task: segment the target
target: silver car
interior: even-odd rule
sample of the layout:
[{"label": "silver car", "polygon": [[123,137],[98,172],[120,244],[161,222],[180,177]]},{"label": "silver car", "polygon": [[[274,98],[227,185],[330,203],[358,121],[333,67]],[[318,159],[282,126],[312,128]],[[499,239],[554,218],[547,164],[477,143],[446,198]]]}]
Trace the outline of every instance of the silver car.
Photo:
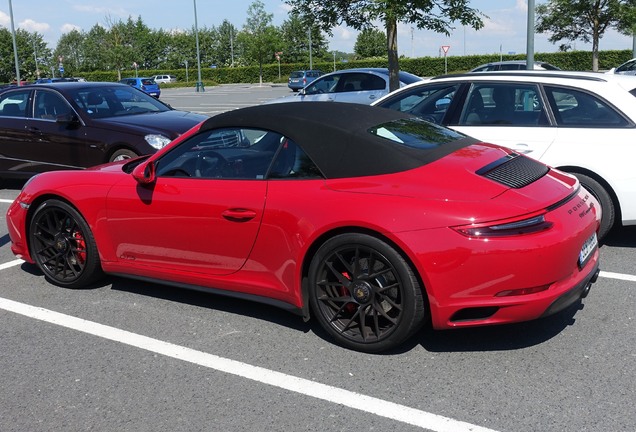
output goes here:
[{"label": "silver car", "polygon": [[[362,104],[370,104],[374,101],[389,93],[389,74],[388,69],[378,68],[358,68],[338,71],[321,76],[305,87],[296,95],[283,97],[269,101],[268,103],[314,101],[357,103]],[[399,71],[400,88],[423,79],[407,72]]]},{"label": "silver car", "polygon": [[635,75],[636,75],[636,57],[622,64],[617,67],[611,69],[606,73],[611,74]]}]

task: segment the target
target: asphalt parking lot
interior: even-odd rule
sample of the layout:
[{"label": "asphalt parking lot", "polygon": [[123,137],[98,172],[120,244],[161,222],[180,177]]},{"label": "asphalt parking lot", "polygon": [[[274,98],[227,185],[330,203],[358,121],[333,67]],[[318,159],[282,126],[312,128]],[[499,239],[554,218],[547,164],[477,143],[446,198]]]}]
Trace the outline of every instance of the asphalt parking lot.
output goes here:
[{"label": "asphalt parking lot", "polygon": [[[518,325],[438,332],[425,329],[398,351],[380,355],[356,353],[332,344],[318,326],[281,310],[254,303],[112,277],[90,290],[67,290],[49,284],[34,266],[17,261],[11,252],[5,221],[0,226],[0,431],[348,431],[555,431],[635,431],[636,427],[636,264],[636,227],[616,229],[601,248],[601,276],[584,301],[552,317]],[[200,94],[189,88],[163,91],[162,99],[176,108],[213,114],[292,93],[286,87],[237,85],[211,88]],[[4,213],[19,191],[21,182],[6,182],[0,190],[0,212]]]}]

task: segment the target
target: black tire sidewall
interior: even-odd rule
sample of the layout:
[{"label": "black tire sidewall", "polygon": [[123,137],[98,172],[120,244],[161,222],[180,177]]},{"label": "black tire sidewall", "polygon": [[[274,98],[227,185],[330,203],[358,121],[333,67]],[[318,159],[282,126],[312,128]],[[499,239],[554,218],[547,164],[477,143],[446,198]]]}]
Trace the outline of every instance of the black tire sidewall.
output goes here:
[{"label": "black tire sidewall", "polygon": [[[29,226],[29,244],[31,257],[47,279],[53,284],[67,288],[83,288],[94,282],[101,277],[102,273],[99,256],[93,234],[85,220],[75,208],[63,201],[55,199],[50,199],[40,204],[34,213]],[[58,208],[68,213],[75,221],[82,231],[86,247],[86,260],[84,268],[81,275],[76,279],[70,282],[61,281],[52,276],[41,262],[39,255],[35,254],[33,250],[34,239],[33,234],[36,227],[36,222],[39,218],[39,214],[52,208]]]},{"label": "black tire sidewall", "polygon": [[[349,233],[335,236],[328,240],[320,247],[312,258],[309,270],[309,300],[312,313],[323,329],[341,345],[354,350],[371,353],[385,351],[396,347],[407,339],[424,324],[425,312],[423,297],[423,290],[408,263],[396,249],[380,239],[369,235],[356,233]],[[375,249],[389,261],[394,268],[400,280],[401,292],[403,299],[403,309],[396,327],[384,338],[377,342],[367,343],[357,342],[344,336],[333,327],[323,313],[318,302],[315,281],[325,259],[341,246],[352,246],[359,245]]]},{"label": "black tire sidewall", "polygon": [[602,217],[598,235],[599,240],[603,239],[613,227],[615,220],[615,209],[613,201],[610,195],[604,187],[596,180],[584,174],[575,173],[574,175],[577,177],[582,186],[594,196],[601,205]]}]

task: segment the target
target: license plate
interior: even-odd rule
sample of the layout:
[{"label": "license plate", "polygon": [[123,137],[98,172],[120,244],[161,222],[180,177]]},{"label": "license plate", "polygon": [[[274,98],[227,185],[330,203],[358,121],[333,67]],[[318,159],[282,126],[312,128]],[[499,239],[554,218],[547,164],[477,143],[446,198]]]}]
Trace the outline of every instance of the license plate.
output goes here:
[{"label": "license plate", "polygon": [[594,251],[598,248],[598,240],[595,232],[584,244],[580,252],[578,262],[579,268],[583,268],[592,256]]}]

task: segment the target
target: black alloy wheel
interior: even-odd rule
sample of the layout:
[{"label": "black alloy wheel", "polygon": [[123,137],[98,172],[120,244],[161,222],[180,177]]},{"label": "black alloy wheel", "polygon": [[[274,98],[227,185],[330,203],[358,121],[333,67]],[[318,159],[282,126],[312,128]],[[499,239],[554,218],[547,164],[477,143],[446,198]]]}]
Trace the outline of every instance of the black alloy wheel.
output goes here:
[{"label": "black alloy wheel", "polygon": [[57,285],[69,288],[76,288],[85,287],[99,278],[102,273],[98,253],[94,239],[89,227],[80,214],[72,207],[63,201],[52,199],[41,203],[36,210],[30,223],[29,236],[30,252],[32,257],[47,279]]},{"label": "black alloy wheel", "polygon": [[425,310],[422,289],[410,266],[394,248],[380,239],[364,234],[351,233],[336,236],[321,246],[312,260],[309,273],[310,293],[310,302],[313,314],[322,326],[339,344],[355,350],[367,352],[378,352],[394,348],[403,342],[423,325],[425,316]]}]

